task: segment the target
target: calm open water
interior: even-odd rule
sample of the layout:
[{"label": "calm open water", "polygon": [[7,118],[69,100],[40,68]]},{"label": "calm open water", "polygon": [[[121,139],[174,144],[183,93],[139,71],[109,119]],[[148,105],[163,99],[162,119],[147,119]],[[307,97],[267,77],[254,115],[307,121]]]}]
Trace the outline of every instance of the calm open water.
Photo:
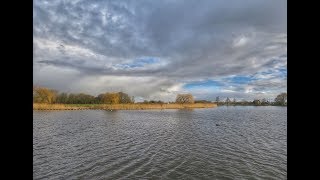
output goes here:
[{"label": "calm open water", "polygon": [[126,110],[112,111],[94,110],[72,111],[34,111],[33,120],[33,179],[40,179],[287,179],[287,107],[219,107],[210,109],[178,110]]}]

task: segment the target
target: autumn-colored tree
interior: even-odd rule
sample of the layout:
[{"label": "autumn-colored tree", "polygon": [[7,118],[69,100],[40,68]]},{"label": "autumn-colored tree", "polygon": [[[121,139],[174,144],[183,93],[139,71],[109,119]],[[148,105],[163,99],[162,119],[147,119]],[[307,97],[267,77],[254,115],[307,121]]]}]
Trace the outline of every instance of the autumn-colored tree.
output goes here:
[{"label": "autumn-colored tree", "polygon": [[176,98],[176,103],[194,103],[194,99],[192,95],[193,94],[178,94]]},{"label": "autumn-colored tree", "polygon": [[111,93],[109,92],[101,94],[100,94],[96,97],[93,96],[88,94],[82,93],[77,94],[73,93],[68,94],[68,93],[58,93],[57,91],[42,87],[33,86],[33,102],[38,103],[52,103],[73,104],[93,104],[97,103],[104,104],[109,104],[130,103],[134,103],[134,99],[133,95],[131,98],[128,94],[121,92],[115,92]]},{"label": "autumn-colored tree", "polygon": [[33,102],[38,103],[55,103],[57,95],[57,91],[42,87],[38,87],[34,86],[33,89]]},{"label": "autumn-colored tree", "polygon": [[102,103],[109,104],[119,104],[120,102],[120,98],[119,93],[106,93],[103,95],[102,102]]}]

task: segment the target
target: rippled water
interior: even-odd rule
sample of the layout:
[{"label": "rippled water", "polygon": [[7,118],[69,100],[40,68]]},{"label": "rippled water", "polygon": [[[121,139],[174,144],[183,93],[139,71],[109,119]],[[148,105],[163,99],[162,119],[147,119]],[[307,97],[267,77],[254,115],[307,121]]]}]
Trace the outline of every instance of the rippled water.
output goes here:
[{"label": "rippled water", "polygon": [[287,179],[287,107],[220,107],[211,109],[179,110],[161,110],[107,111],[99,110],[69,111],[34,111],[33,126],[33,179]]}]

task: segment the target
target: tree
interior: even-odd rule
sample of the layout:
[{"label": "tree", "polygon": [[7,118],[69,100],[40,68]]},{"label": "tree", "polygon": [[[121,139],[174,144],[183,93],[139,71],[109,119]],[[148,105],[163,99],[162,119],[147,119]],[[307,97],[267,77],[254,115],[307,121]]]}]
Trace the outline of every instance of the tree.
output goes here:
[{"label": "tree", "polygon": [[132,99],[130,98],[128,94],[121,92],[117,93],[119,94],[120,101],[119,99],[120,103],[132,103]]},{"label": "tree", "polygon": [[276,101],[274,102],[278,105],[283,105],[281,106],[286,105],[287,101],[287,93],[282,93],[278,95],[277,96],[274,101]]},{"label": "tree", "polygon": [[190,94],[178,94],[176,98],[176,103],[183,103],[181,104],[186,103],[194,103],[194,99],[192,95]]},{"label": "tree", "polygon": [[50,89],[42,87],[33,87],[33,102],[38,103],[55,103],[57,95],[57,91]]},{"label": "tree", "polygon": [[120,100],[120,98],[119,93],[106,93],[103,95],[102,102],[102,103],[109,104],[119,104]]},{"label": "tree", "polygon": [[99,94],[96,98],[96,99],[99,104],[103,103],[104,94]]},{"label": "tree", "polygon": [[76,104],[76,94],[70,93],[68,97],[67,105],[68,104]]},{"label": "tree", "polygon": [[96,100],[94,96],[82,93],[78,94],[75,94],[74,99],[74,103],[79,104],[92,104],[96,102]]},{"label": "tree", "polygon": [[261,105],[261,101],[259,99],[255,99],[253,102],[254,105],[257,106]]},{"label": "tree", "polygon": [[164,104],[164,102],[160,100],[158,100],[157,103],[160,104]]},{"label": "tree", "polygon": [[263,98],[261,101],[261,105],[268,105],[270,103],[265,99],[267,98]]},{"label": "tree", "polygon": [[218,104],[220,101],[220,99],[218,95],[216,98],[216,103]]},{"label": "tree", "polygon": [[249,105],[249,102],[245,100],[242,100],[241,105]]},{"label": "tree", "polygon": [[66,93],[61,93],[60,95],[59,93],[56,99],[57,104],[58,103],[62,103],[63,104],[68,103],[68,94]]},{"label": "tree", "polygon": [[226,103],[228,106],[231,101],[229,98],[230,97],[227,97],[226,102]]}]

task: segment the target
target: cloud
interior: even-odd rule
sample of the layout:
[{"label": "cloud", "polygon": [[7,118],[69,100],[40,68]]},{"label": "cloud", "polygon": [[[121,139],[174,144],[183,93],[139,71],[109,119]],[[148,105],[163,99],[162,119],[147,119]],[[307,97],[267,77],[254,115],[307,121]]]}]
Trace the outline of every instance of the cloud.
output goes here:
[{"label": "cloud", "polygon": [[233,45],[233,46],[237,48],[238,47],[240,47],[246,45],[248,41],[248,38],[244,37],[246,36],[242,36],[234,40]]},{"label": "cloud", "polygon": [[[188,84],[206,81],[225,81],[218,91],[208,87],[198,88],[198,92],[204,92],[199,97],[208,99],[218,94],[225,95],[231,94],[251,98],[260,93],[270,96],[286,89],[286,71],[287,56],[286,1],[272,0],[234,0],[226,2],[221,0],[213,1],[209,0],[197,1],[193,0],[187,1],[178,0],[150,1],[145,0],[137,1],[100,1],[96,0],[90,1],[81,0],[71,1],[46,1],[35,0],[33,9],[34,15],[34,82],[63,91],[72,90],[87,92],[92,94],[112,88],[120,88],[124,91],[143,98],[165,98],[173,95],[166,93],[172,88],[179,92],[188,91]],[[237,82],[227,78],[237,78],[254,76],[256,78],[249,82]],[[132,82],[137,82],[141,87],[132,87]]]}]

